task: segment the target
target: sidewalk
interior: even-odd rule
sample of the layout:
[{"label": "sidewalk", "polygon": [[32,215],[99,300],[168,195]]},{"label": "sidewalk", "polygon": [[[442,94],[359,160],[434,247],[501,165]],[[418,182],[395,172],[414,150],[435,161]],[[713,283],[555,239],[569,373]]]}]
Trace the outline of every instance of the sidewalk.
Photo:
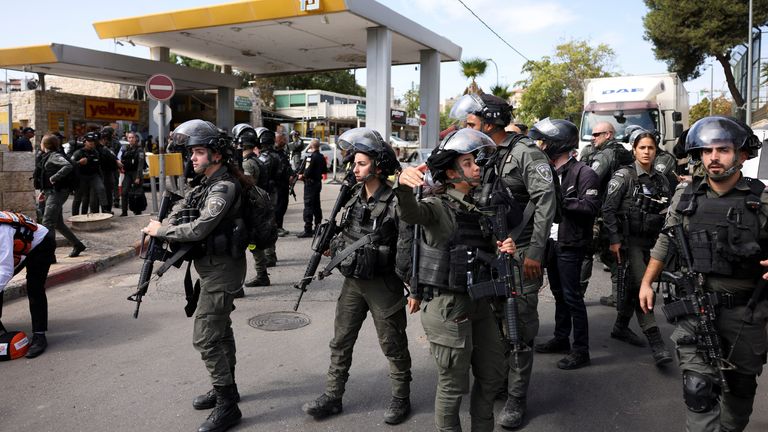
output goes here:
[{"label": "sidewalk", "polygon": [[[72,230],[75,234],[88,248],[76,258],[68,258],[73,246],[57,232],[56,264],[51,266],[46,284],[46,289],[83,278],[137,256],[139,251],[141,236],[140,230],[148,223],[150,215],[147,210],[141,215],[135,216],[131,211],[127,217],[119,217],[120,209],[114,209],[115,214],[111,220],[111,227],[103,231],[89,232]],[[26,269],[15,276],[5,289],[5,300],[9,301],[26,295]],[[71,197],[64,206],[64,221],[71,215]]]}]

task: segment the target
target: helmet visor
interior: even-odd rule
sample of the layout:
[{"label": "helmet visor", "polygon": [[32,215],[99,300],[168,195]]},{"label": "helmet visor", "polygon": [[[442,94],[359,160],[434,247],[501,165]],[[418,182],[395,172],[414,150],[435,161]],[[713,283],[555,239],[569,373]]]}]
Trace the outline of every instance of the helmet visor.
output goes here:
[{"label": "helmet visor", "polygon": [[352,149],[365,153],[379,153],[383,150],[382,140],[379,134],[373,130],[368,128],[355,128],[345,132],[339,137],[338,142],[339,147],[343,150],[348,151]]},{"label": "helmet visor", "polygon": [[745,131],[743,127],[731,119],[724,117],[713,116],[704,118],[696,122],[691,128],[686,137],[686,151],[716,147],[726,145],[732,145],[736,149],[741,148],[749,138],[749,134]]},{"label": "helmet visor", "polygon": [[452,150],[462,154],[472,153],[478,150],[482,149],[486,151],[491,151],[495,150],[495,143],[485,134],[476,130],[464,128],[450,134],[441,142],[440,149],[445,150]]},{"label": "helmet visor", "polygon": [[454,104],[449,114],[449,118],[454,121],[463,124],[466,120],[467,114],[476,114],[481,113],[485,105],[477,95],[472,94],[468,94],[459,98]]}]

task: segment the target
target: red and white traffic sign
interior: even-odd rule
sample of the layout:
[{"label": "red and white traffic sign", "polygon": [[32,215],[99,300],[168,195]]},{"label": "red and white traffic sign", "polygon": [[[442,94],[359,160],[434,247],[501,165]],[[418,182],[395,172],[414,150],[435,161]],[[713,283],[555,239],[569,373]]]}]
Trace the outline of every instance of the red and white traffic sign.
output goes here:
[{"label": "red and white traffic sign", "polygon": [[155,74],[148,79],[146,83],[146,92],[151,99],[162,102],[170,100],[175,93],[175,85],[173,81],[169,76],[162,74]]},{"label": "red and white traffic sign", "polygon": [[421,113],[420,116],[420,125],[425,126],[427,122],[427,117],[425,113]]}]

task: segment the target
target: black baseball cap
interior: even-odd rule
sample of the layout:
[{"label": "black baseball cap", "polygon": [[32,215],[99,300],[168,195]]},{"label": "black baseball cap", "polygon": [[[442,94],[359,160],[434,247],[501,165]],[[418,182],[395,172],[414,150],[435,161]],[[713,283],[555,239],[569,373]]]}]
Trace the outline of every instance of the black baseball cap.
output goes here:
[{"label": "black baseball cap", "polygon": [[33,132],[34,134],[35,130],[33,128],[29,127],[26,127],[22,129],[22,133],[24,133],[24,134],[29,132]]}]

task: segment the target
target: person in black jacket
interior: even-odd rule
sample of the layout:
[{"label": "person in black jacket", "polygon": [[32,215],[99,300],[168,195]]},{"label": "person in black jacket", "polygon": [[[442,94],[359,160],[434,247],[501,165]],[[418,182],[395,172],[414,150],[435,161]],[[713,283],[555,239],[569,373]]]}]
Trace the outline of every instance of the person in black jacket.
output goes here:
[{"label": "person in black jacket", "polygon": [[311,142],[309,146],[309,153],[305,158],[301,172],[297,177],[304,182],[304,208],[303,213],[304,227],[304,231],[296,236],[300,238],[311,237],[314,235],[313,224],[313,218],[315,228],[322,222],[322,212],[320,199],[320,195],[322,187],[322,177],[327,171],[327,165],[324,157],[320,152],[320,147],[319,140],[315,138]]},{"label": "person in black jacket", "polygon": [[[100,204],[102,212],[111,212],[111,208],[107,203],[106,191],[104,185],[101,162],[100,163],[101,154],[96,147],[99,137],[99,132],[87,132],[84,137],[84,146],[73,153],[72,160],[76,165],[78,171],[79,187],[76,191],[72,206],[72,214],[77,215],[81,213],[80,205],[82,201],[82,213],[86,214],[90,205],[92,213],[97,213]],[[95,194],[95,198],[92,204],[90,198],[92,189]]]},{"label": "person in black jacket", "polygon": [[[578,128],[570,121],[546,118],[533,125],[529,134],[549,157],[556,169],[563,193],[562,220],[559,224],[553,224],[550,245],[554,253],[550,254],[547,270],[550,287],[556,302],[554,337],[544,343],[535,345],[536,352],[545,353],[568,352],[566,356],[557,363],[558,368],[568,370],[590,365],[588,326],[588,318],[579,279],[585,248],[591,241],[593,222],[600,208],[599,181],[597,174],[585,164],[575,159],[572,154],[578,143]],[[573,346],[568,340],[573,329]]]}]

